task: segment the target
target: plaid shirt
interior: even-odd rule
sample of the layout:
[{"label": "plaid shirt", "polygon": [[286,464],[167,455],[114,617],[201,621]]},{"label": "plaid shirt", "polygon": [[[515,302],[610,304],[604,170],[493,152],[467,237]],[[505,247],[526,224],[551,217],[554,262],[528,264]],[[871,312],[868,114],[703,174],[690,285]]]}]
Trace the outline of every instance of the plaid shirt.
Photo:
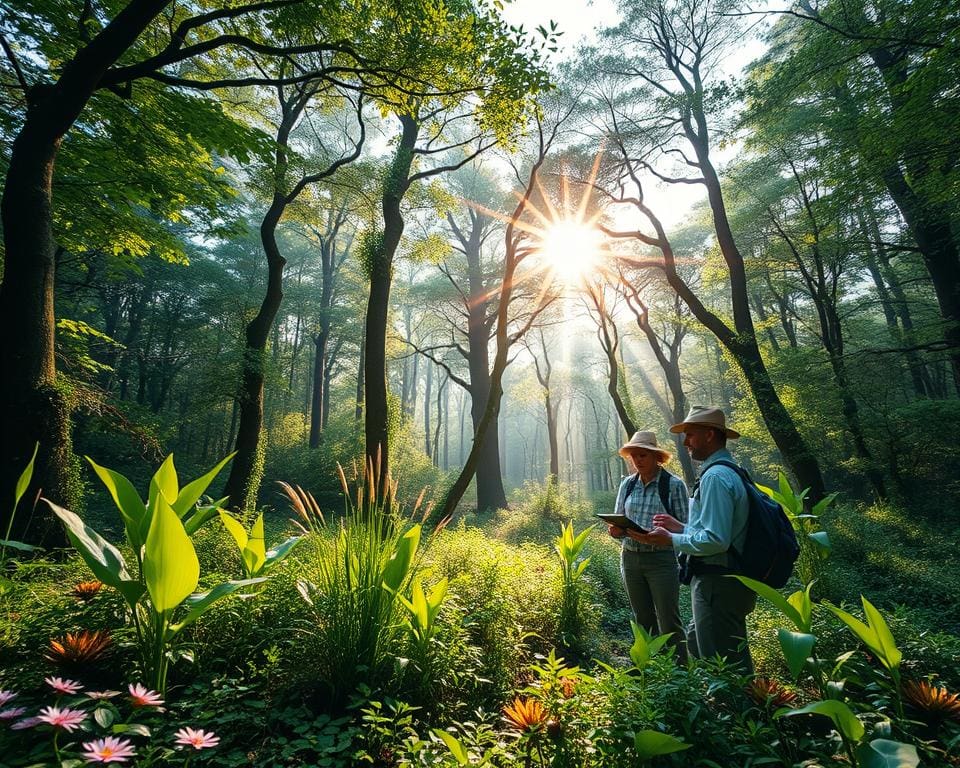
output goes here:
[{"label": "plaid shirt", "polygon": [[[658,470],[653,479],[645,485],[638,477],[635,485],[632,480],[637,475],[628,475],[621,481],[615,505],[615,513],[624,514],[646,530],[653,530],[653,516],[664,512],[658,489],[658,483],[662,470]],[[666,511],[682,523],[687,524],[689,509],[689,496],[687,488],[683,480],[676,476],[671,476],[668,496],[670,509]],[[642,544],[627,537],[621,540],[624,548],[641,552],[659,551],[670,548]],[[626,496],[628,488],[633,485],[630,495]]]}]

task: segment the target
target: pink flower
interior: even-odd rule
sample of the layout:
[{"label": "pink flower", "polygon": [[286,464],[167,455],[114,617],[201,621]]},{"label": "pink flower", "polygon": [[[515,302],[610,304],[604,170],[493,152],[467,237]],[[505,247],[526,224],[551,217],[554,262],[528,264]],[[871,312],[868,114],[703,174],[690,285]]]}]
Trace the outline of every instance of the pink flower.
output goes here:
[{"label": "pink flower", "polygon": [[157,692],[148,689],[140,683],[135,684],[130,684],[128,688],[130,697],[132,704],[135,708],[150,707],[155,707],[159,708],[164,703],[163,700]]},{"label": "pink flower", "polygon": [[43,721],[38,717],[29,717],[14,723],[10,726],[11,730],[21,730],[33,727],[41,723]]},{"label": "pink flower", "polygon": [[5,690],[0,690],[0,707],[4,706],[10,701],[17,696],[16,692]]},{"label": "pink flower", "polygon": [[87,692],[86,695],[90,700],[105,700],[113,698],[120,695],[121,691],[106,690],[104,691],[99,691]]},{"label": "pink flower", "polygon": [[42,723],[46,723],[56,728],[61,728],[69,732],[74,730],[87,718],[87,713],[76,709],[52,707],[46,707],[41,710],[37,719]]},{"label": "pink flower", "polygon": [[47,677],[44,681],[53,688],[58,694],[74,694],[83,689],[82,685],[75,681],[62,679],[58,677]]},{"label": "pink flower", "polygon": [[200,729],[195,730],[189,727],[186,727],[179,730],[175,733],[176,739],[176,744],[184,746],[192,746],[198,750],[218,746],[220,738],[212,732],[208,733]]},{"label": "pink flower", "polygon": [[83,743],[83,747],[86,751],[82,754],[87,762],[109,763],[114,762],[125,762],[128,758],[136,756],[130,740],[113,737],[105,738]]},{"label": "pink flower", "polygon": [[14,707],[1,711],[0,712],[0,720],[10,720],[19,717],[26,711],[26,707]]}]

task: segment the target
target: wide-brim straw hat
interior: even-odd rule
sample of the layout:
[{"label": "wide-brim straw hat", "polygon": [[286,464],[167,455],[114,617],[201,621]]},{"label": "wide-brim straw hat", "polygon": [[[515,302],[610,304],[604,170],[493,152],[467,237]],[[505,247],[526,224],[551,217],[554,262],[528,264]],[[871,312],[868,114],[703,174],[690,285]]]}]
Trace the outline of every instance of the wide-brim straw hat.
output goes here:
[{"label": "wide-brim straw hat", "polygon": [[694,405],[682,423],[672,425],[668,430],[672,433],[684,433],[686,425],[695,425],[711,427],[723,431],[728,438],[740,438],[740,433],[726,426],[726,420],[724,412],[720,408]]},{"label": "wide-brim straw hat", "polygon": [[626,459],[632,451],[639,449],[645,449],[659,454],[661,458],[660,463],[668,463],[673,455],[658,445],[656,434],[650,431],[637,431],[619,450],[619,454]]}]

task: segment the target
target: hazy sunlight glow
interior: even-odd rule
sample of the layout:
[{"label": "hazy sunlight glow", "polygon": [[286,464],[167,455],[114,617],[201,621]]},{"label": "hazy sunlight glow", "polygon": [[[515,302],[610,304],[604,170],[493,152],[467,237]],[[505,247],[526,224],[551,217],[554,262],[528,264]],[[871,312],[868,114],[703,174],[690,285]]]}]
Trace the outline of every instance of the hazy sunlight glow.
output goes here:
[{"label": "hazy sunlight glow", "polygon": [[543,233],[538,251],[544,268],[554,273],[555,278],[571,286],[580,283],[581,279],[588,277],[598,268],[598,257],[602,244],[600,234],[591,224],[568,219],[562,219],[548,226]]}]

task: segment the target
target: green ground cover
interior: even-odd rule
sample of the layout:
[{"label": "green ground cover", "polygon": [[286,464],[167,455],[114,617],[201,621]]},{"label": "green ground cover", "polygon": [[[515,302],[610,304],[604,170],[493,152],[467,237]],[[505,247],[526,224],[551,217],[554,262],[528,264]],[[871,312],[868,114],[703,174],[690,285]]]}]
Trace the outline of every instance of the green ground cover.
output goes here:
[{"label": "green ground cover", "polygon": [[[192,596],[160,608],[156,581],[180,570],[182,556],[148,536],[140,559],[121,526],[87,522],[115,544],[134,582],[141,569],[155,568],[145,593],[134,601],[107,585],[93,591],[91,567],[74,553],[8,554],[0,624],[0,689],[7,692],[0,714],[0,764],[73,766],[103,760],[112,748],[136,765],[181,765],[189,759],[213,766],[364,765],[632,766],[641,764],[722,766],[854,764],[864,766],[956,765],[960,730],[958,609],[960,578],[943,553],[957,549],[952,527],[893,506],[835,506],[820,519],[834,546],[806,593],[799,580],[781,592],[791,603],[761,600],[749,626],[758,677],[749,681],[714,659],[678,667],[662,641],[632,629],[620,581],[618,545],[590,523],[593,507],[565,487],[526,486],[511,510],[458,519],[435,531],[418,509],[387,517],[361,478],[350,482],[348,510],[311,511],[308,497],[293,498],[290,511],[272,510],[266,521],[263,554],[292,535],[303,537],[272,569],[256,571],[255,520],[240,521],[250,538],[246,552],[217,515],[188,536],[199,566],[198,593],[257,575],[268,578],[236,588],[174,633],[198,604]],[[140,683],[157,692],[165,703],[153,707],[129,687]],[[162,641],[144,625],[154,611],[162,615]],[[26,729],[16,724],[38,714],[46,720]],[[167,677],[157,676],[157,647],[162,653]],[[120,692],[108,699],[89,698],[93,691]],[[73,693],[55,678],[83,685]]]}]

